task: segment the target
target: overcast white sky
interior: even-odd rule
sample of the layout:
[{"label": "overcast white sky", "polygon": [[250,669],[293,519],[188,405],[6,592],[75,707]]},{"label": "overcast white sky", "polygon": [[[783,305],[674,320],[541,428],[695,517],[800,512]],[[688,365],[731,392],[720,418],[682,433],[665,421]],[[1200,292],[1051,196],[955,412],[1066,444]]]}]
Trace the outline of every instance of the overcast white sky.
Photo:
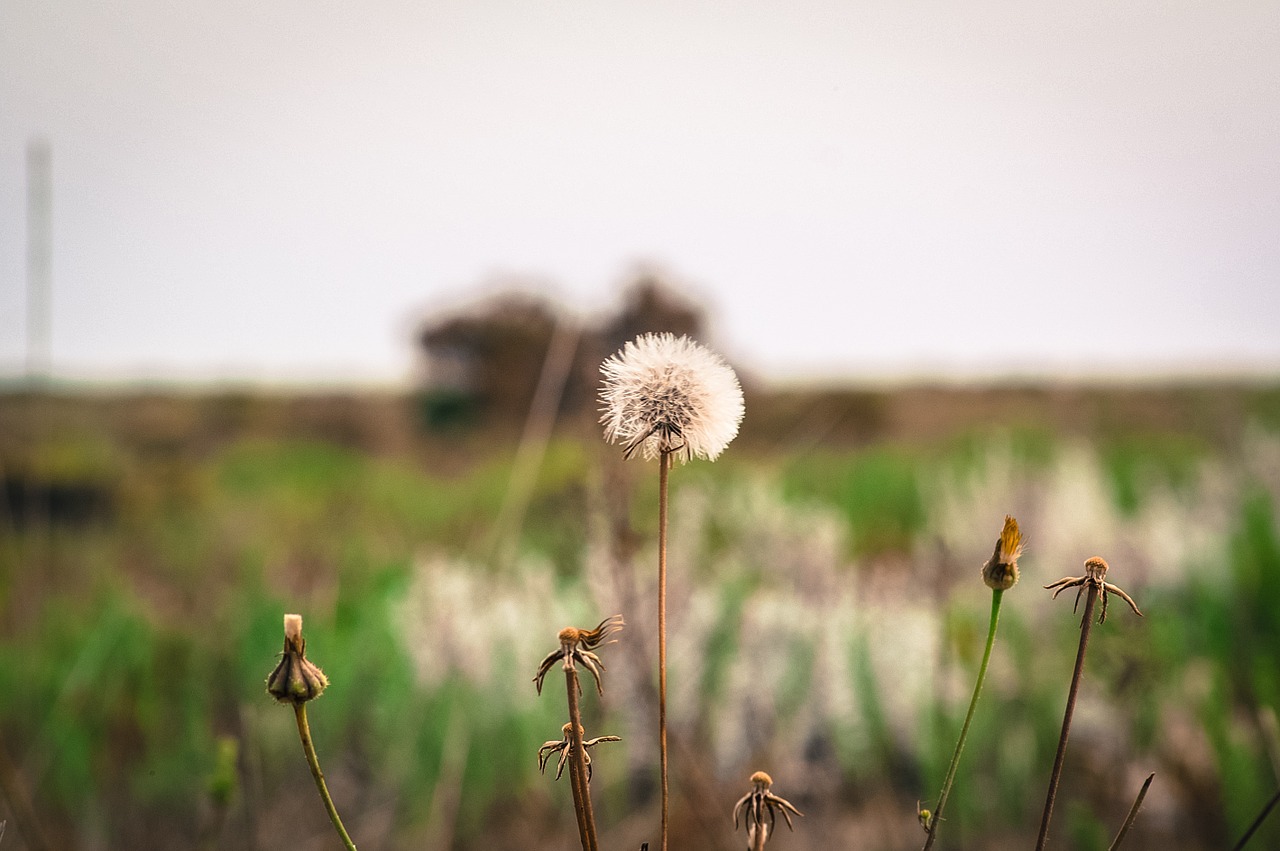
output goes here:
[{"label": "overcast white sky", "polygon": [[1080,0],[1070,3],[793,0],[789,2],[671,3],[290,0],[171,3],[158,0],[3,0],[0,4],[0,373],[20,373],[25,347],[24,148],[32,136],[48,137],[54,154],[53,367],[60,376],[398,380],[410,374],[412,324],[424,308],[458,303],[503,275],[546,281],[551,293],[585,311],[606,309],[636,263],[658,264],[712,310],[715,346],[768,376],[1249,368],[1280,372],[1280,3]]}]

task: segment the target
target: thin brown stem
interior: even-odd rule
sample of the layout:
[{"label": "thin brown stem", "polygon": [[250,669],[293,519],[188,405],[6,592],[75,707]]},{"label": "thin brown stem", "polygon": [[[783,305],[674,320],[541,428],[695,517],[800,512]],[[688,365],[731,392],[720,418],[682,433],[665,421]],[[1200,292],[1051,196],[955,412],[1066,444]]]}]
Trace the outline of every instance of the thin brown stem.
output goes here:
[{"label": "thin brown stem", "polygon": [[1132,825],[1155,776],[1153,771],[1146,779],[1138,793],[1124,822],[1115,838],[1109,847],[1108,851],[1116,851],[1121,845]]},{"label": "thin brown stem", "polygon": [[1233,847],[1231,851],[1241,851],[1256,832],[1271,811],[1280,801],[1280,789],[1277,792],[1264,807],[1245,833],[1241,838]]},{"label": "thin brown stem", "polygon": [[320,795],[333,825],[348,851],[356,851],[356,847],[345,829],[327,788],[310,733],[306,715],[305,703],[294,703],[295,715],[300,736],[308,764]]},{"label": "thin brown stem", "polygon": [[583,851],[598,851],[598,839],[596,835],[593,810],[590,796],[579,697],[579,684],[576,669],[565,667],[568,705],[570,719],[569,744],[570,752],[569,763],[571,784]]},{"label": "thin brown stem", "polygon": [[581,777],[576,759],[570,758],[568,767],[576,821],[579,833],[583,851],[591,851],[585,808],[581,803],[582,797],[581,788]]},{"label": "thin brown stem", "polygon": [[1094,605],[1098,596],[1096,587],[1090,584],[1086,586],[1086,604],[1081,629],[1081,636],[1073,676],[1071,682],[1058,746],[1052,771],[1035,851],[1042,851],[1047,842],[1048,830],[1064,760],[1072,717],[1082,675],[1093,618]]},{"label": "thin brown stem", "polygon": [[752,845],[752,851],[764,851],[766,839],[764,826],[761,821],[757,826],[754,836],[754,841]]},{"label": "thin brown stem", "polygon": [[660,456],[658,572],[659,692],[659,728],[661,791],[661,851],[668,851],[669,801],[666,696],[666,578],[669,474],[672,454],[664,451]]}]

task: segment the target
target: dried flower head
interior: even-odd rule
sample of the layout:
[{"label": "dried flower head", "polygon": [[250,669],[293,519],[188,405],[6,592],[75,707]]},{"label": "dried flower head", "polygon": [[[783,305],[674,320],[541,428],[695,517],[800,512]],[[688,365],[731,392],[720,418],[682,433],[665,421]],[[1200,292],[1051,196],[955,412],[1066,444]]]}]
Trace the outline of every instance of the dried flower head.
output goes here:
[{"label": "dried flower head", "polygon": [[1123,599],[1139,617],[1143,616],[1133,599],[1119,587],[1104,580],[1110,567],[1102,557],[1091,557],[1085,563],[1085,575],[1080,577],[1066,577],[1043,587],[1047,590],[1054,590],[1053,599],[1066,588],[1078,587],[1076,600],[1073,606],[1073,612],[1077,610],[1081,596],[1087,589],[1089,593],[1096,593],[1102,604],[1099,623],[1104,623],[1107,611],[1107,594],[1115,594]]},{"label": "dried flower head", "polygon": [[993,555],[982,568],[982,576],[986,585],[994,590],[1007,590],[1015,585],[1019,577],[1017,561],[1023,551],[1022,535],[1016,519],[1010,515],[1006,515],[1001,534],[995,545]]},{"label": "dried flower head", "polygon": [[320,696],[328,685],[328,681],[322,670],[305,658],[305,640],[302,635],[302,617],[296,614],[285,614],[284,619],[284,648],[281,659],[267,680],[267,690],[278,702],[285,703],[301,704]]},{"label": "dried flower head", "polygon": [[621,614],[606,619],[590,631],[574,627],[566,627],[557,634],[561,646],[543,659],[533,680],[540,695],[544,677],[555,661],[564,659],[563,670],[576,670],[575,663],[580,663],[593,675],[598,693],[602,695],[601,672],[605,667],[594,651],[602,645],[617,640],[609,638],[626,625]]},{"label": "dried flower head", "polygon": [[[748,849],[755,848],[757,831],[762,831],[761,845],[769,839],[776,822],[776,814],[780,811],[783,815],[789,829],[794,830],[790,815],[804,816],[791,803],[771,792],[772,778],[766,772],[756,771],[750,778],[754,788],[736,803],[733,811],[735,830],[738,828],[740,814],[745,821],[747,830]],[[769,819],[768,825],[763,821],[767,812]]]},{"label": "dried flower head", "polygon": [[686,461],[699,456],[713,461],[736,436],[744,411],[743,392],[734,371],[719,356],[685,336],[663,333],[642,335],[602,363],[604,382],[600,397],[606,440],[624,444],[627,458],[640,448],[646,461],[670,453]]},{"label": "dried flower head", "polygon": [[[540,772],[544,773],[550,757],[553,753],[560,753],[555,779],[560,780],[571,753],[572,747],[570,732],[572,724],[566,723],[562,728],[562,740],[551,740],[544,743],[539,749],[538,755]],[[621,741],[619,736],[604,736],[583,741],[584,753],[584,760],[587,770],[587,780],[591,779],[592,767],[589,749],[603,742],[610,742]],[[583,727],[579,727],[579,736],[584,733]]]}]

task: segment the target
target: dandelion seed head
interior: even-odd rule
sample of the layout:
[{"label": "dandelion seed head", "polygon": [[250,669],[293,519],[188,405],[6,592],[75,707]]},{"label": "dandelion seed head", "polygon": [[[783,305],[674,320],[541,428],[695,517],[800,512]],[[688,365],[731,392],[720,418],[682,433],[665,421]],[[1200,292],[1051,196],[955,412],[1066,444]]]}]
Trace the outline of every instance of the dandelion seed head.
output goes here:
[{"label": "dandelion seed head", "polygon": [[685,336],[663,333],[642,335],[602,363],[604,382],[600,397],[606,440],[626,446],[628,456],[638,448],[648,461],[670,452],[687,461],[696,456],[714,461],[737,434],[744,412],[743,394],[735,372],[719,356]]}]

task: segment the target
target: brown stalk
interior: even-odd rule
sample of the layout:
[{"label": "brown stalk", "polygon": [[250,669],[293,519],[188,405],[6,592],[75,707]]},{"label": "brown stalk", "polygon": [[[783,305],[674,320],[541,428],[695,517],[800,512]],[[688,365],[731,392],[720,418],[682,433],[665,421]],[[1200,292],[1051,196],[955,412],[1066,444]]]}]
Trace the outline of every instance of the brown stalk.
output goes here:
[{"label": "brown stalk", "polygon": [[587,776],[586,759],[579,701],[579,684],[576,670],[566,661],[565,669],[570,726],[569,737],[571,751],[569,761],[570,778],[575,808],[583,851],[599,851]]},{"label": "brown stalk", "polygon": [[661,851],[668,851],[669,802],[666,700],[666,576],[669,472],[671,463],[671,453],[665,451],[660,454],[659,467],[660,474],[658,566],[659,574],[658,597],[659,667],[659,732],[661,788]]},{"label": "brown stalk", "polygon": [[1124,840],[1132,825],[1155,776],[1153,771],[1146,779],[1136,797],[1126,818],[1114,840],[1109,847],[1108,851],[1116,851]]},{"label": "brown stalk", "polygon": [[1080,641],[1073,676],[1071,682],[1058,746],[1052,771],[1035,851],[1041,851],[1046,846],[1049,825],[1065,756],[1070,727],[1083,670],[1091,628],[1093,624],[1093,611],[1098,594],[1095,588],[1088,586],[1085,593],[1086,601]]}]

